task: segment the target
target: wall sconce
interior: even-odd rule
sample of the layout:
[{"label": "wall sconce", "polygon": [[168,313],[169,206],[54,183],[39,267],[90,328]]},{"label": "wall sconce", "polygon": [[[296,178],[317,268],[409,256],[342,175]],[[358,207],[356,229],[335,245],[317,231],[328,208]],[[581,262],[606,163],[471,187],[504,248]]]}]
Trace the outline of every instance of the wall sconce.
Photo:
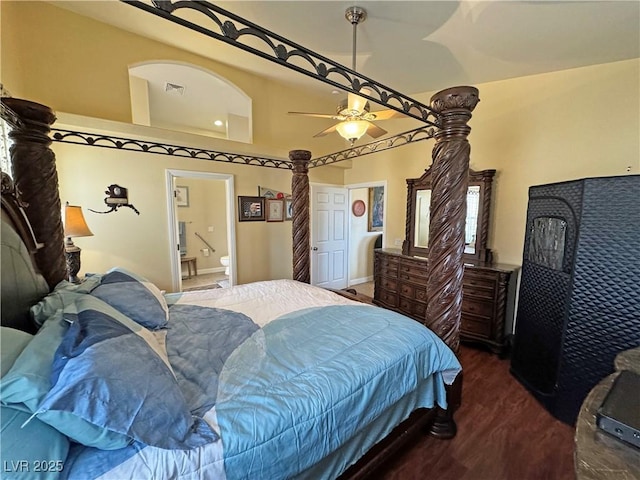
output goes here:
[{"label": "wall sconce", "polygon": [[72,237],[94,236],[87,225],[82,210],[81,206],[73,206],[66,202],[65,207],[64,223],[65,249],[65,254],[68,274],[70,283],[81,283],[77,275],[80,269],[80,255],[81,249],[72,242]]}]

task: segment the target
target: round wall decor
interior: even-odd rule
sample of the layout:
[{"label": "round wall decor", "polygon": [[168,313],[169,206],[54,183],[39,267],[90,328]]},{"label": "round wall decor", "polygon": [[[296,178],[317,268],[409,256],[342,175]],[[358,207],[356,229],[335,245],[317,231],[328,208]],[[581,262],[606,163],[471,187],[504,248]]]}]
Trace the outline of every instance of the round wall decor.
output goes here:
[{"label": "round wall decor", "polygon": [[365,204],[363,200],[357,200],[353,202],[352,206],[352,210],[353,214],[357,217],[361,217],[365,212],[366,208]]}]

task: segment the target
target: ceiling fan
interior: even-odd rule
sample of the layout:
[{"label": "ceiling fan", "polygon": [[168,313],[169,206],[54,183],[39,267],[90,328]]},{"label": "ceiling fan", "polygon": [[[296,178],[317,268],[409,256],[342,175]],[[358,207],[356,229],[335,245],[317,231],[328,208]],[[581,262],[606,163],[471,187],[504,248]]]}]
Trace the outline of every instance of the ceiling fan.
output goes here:
[{"label": "ceiling fan", "polygon": [[[320,137],[336,131],[352,144],[366,133],[373,138],[378,138],[388,132],[377,125],[372,121],[403,117],[401,113],[391,109],[371,112],[369,103],[366,98],[353,93],[348,93],[348,97],[339,103],[335,114],[330,114],[299,112],[288,112],[292,114],[320,118],[330,118],[340,122],[318,133],[313,137]],[[366,12],[362,7],[352,6],[345,11],[345,17],[353,26],[352,70],[356,71],[356,51],[357,25],[366,19]],[[359,91],[365,95],[370,95],[370,89],[363,88]]]}]

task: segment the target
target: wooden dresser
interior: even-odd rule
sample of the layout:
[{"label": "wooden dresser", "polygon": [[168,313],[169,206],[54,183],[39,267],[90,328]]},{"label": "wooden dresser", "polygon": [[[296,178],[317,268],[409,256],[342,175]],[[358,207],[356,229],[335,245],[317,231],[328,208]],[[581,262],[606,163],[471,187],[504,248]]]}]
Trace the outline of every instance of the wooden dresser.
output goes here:
[{"label": "wooden dresser", "polygon": [[[471,263],[465,265],[463,281],[463,294],[461,328],[461,340],[482,343],[496,353],[503,353],[512,327],[511,322],[518,267],[510,265]],[[376,249],[374,263],[374,303],[382,307],[398,311],[423,323],[426,311],[427,259],[423,257],[404,255],[399,249]]]}]

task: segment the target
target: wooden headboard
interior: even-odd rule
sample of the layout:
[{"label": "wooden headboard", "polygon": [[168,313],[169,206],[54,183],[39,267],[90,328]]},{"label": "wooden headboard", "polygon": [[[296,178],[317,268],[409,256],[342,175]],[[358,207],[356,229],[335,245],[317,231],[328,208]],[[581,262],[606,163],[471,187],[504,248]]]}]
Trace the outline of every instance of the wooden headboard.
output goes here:
[{"label": "wooden headboard", "polygon": [[24,211],[23,207],[12,181],[6,173],[2,172],[2,192],[1,203],[2,207],[1,222],[1,267],[0,271],[1,277],[0,283],[1,295],[1,321],[2,325],[33,333],[37,329],[31,319],[29,308],[36,303],[49,292],[49,288],[43,276],[39,274],[35,261],[35,254],[43,246],[36,241],[33,231]]}]

